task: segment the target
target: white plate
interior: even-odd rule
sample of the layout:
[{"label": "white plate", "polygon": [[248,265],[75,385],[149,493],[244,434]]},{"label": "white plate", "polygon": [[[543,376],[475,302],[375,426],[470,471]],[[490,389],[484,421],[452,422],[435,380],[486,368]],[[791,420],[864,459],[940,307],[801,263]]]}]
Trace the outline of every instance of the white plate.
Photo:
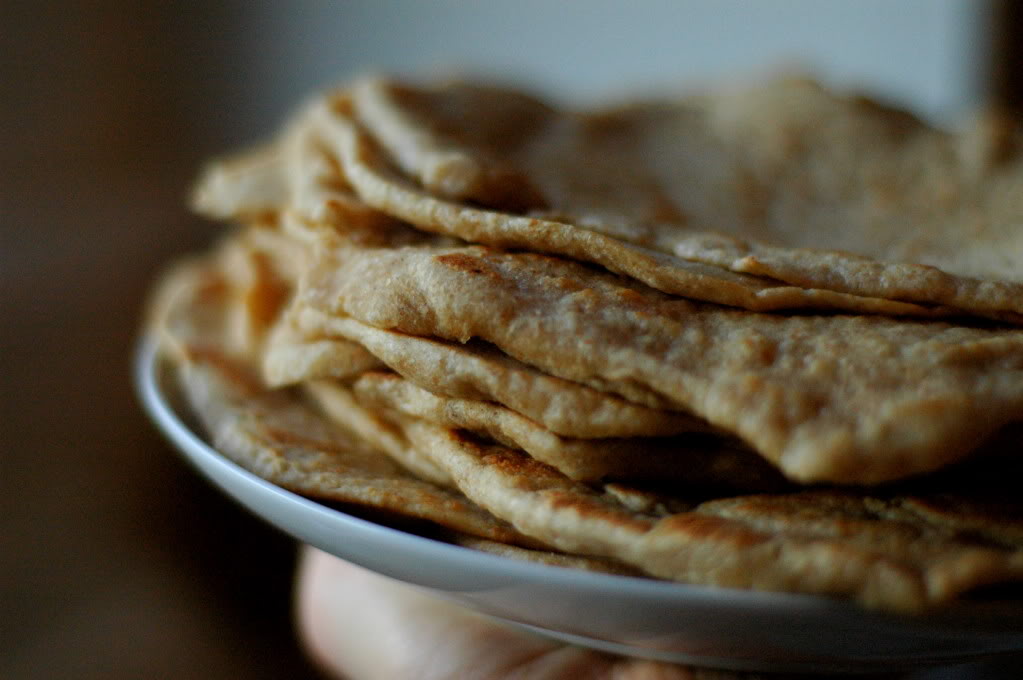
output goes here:
[{"label": "white plate", "polygon": [[252,474],[223,457],[185,424],[164,388],[166,374],[151,343],[143,342],[137,356],[136,377],[140,397],[152,419],[180,450],[212,482],[252,512],[301,541],[386,576],[421,587],[481,612],[572,643],[625,654],[689,664],[744,670],[869,672],[965,661],[993,654],[1023,650],[1023,603],[1016,601],[964,605],[924,618],[896,617],[862,610],[846,602],[820,597],[694,586],[572,570],[518,561],[466,549],[366,521],[284,490]]}]

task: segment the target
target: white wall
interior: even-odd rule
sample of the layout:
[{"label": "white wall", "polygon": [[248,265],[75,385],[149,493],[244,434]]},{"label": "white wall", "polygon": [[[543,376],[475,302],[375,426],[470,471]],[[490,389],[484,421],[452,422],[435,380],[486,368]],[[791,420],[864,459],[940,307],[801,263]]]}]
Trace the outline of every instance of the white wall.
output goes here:
[{"label": "white wall", "polygon": [[336,83],[366,68],[412,74],[454,66],[531,83],[558,96],[587,99],[620,92],[683,87],[726,77],[747,76],[789,65],[800,65],[838,87],[866,88],[937,120],[950,121],[976,105],[984,92],[983,65],[987,57],[987,0],[597,0],[435,1],[383,0],[340,2],[245,3],[236,21],[237,31],[227,66],[237,79],[232,85],[245,106],[224,123],[262,135],[311,89]]}]

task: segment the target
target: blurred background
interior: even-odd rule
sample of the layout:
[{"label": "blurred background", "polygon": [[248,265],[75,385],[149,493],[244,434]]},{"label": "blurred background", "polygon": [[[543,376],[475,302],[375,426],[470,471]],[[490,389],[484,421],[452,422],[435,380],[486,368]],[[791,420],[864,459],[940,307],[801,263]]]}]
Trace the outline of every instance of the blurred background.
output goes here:
[{"label": "blurred background", "polygon": [[222,498],[175,456],[141,415],[130,384],[130,360],[148,286],[168,259],[211,242],[221,228],[193,217],[185,208],[186,194],[203,160],[264,138],[309,93],[368,69],[417,74],[458,69],[526,83],[561,99],[586,100],[658,89],[678,89],[795,66],[839,88],[866,89],[948,126],[983,104],[1019,105],[1021,50],[1011,39],[1023,25],[1017,3],[990,0],[784,0],[499,2],[437,1],[148,3],[96,0],[75,2],[0,3],[0,370],[0,678],[316,678],[292,635],[290,593],[295,551],[293,543]]}]

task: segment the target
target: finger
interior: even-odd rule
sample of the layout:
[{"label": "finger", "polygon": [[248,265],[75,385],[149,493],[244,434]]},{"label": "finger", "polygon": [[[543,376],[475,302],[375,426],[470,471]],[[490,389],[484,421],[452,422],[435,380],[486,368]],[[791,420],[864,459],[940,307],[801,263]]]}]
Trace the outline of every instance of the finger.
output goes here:
[{"label": "finger", "polygon": [[299,629],[312,657],[329,672],[355,680],[399,680],[403,678],[422,680],[525,678],[540,680],[609,677],[614,661],[604,655],[558,644],[500,626],[476,614],[312,549],[306,551],[300,566],[297,597]]}]

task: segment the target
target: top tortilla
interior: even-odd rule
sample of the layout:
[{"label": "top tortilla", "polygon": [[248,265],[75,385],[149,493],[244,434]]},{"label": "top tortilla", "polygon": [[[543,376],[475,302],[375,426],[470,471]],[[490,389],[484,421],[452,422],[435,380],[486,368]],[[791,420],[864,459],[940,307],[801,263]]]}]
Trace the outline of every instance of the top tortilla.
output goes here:
[{"label": "top tortilla", "polygon": [[[350,128],[346,142],[335,128],[347,124],[344,97],[334,102],[327,135],[343,160],[344,170],[364,201],[423,227],[465,237],[465,216],[440,209],[447,204],[539,219],[518,245],[609,265],[594,252],[570,246],[575,236],[551,237],[565,227],[609,237],[630,253],[636,245],[667,257],[668,264],[699,263],[755,276],[730,283],[768,282],[847,295],[803,297],[788,292],[784,306],[862,309],[862,297],[907,302],[1016,321],[1023,310],[1023,161],[1014,144],[1019,136],[1015,121],[989,119],[957,135],[933,129],[908,115],[860,98],[838,97],[805,80],[784,80],[757,87],[593,112],[564,111],[518,92],[458,82],[428,88],[375,78],[353,87],[354,117],[399,169],[439,203],[409,201],[400,182],[387,175]],[[706,296],[702,290],[674,290],[634,266],[620,252],[612,268],[668,292],[765,311],[768,307]],[[875,312],[918,315],[920,310],[875,305]],[[508,247],[478,230],[470,240]],[[367,179],[367,168],[387,185]]]},{"label": "top tortilla", "polygon": [[[811,308],[926,317],[962,315],[963,310],[844,293],[824,289],[793,286],[770,278],[735,272],[719,266],[684,259],[592,229],[562,221],[489,210],[433,197],[393,170],[388,159],[352,117],[346,94],[320,102],[307,113],[309,122],[336,152],[344,173],[363,201],[377,210],[410,223],[426,231],[495,246],[552,253],[599,264],[611,271],[630,276],[664,292],[759,311]],[[341,219],[323,223],[344,231],[355,225]],[[990,313],[999,318],[1008,314],[1015,321],[1015,313]],[[312,215],[302,217],[315,221]]]}]

